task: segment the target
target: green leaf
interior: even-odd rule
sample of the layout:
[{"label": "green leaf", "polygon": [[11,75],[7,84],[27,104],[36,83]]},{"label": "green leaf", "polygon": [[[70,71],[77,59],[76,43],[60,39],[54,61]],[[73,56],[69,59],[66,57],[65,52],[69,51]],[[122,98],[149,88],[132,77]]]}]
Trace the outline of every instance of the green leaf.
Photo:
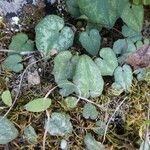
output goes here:
[{"label": "green leaf", "polygon": [[72,80],[73,77],[75,73],[76,67],[76,65],[79,59],[79,56],[77,55],[72,56],[71,52],[67,51],[62,51],[64,52],[60,52],[54,59],[54,67],[53,72],[55,79],[55,81],[58,85],[60,89],[61,87],[60,94],[63,96],[67,96],[75,91],[75,85],[70,81],[68,80]]},{"label": "green leaf", "polygon": [[99,68],[101,72],[102,76],[106,76],[108,75],[112,76],[114,72],[114,71],[118,65],[118,61],[116,56],[114,52],[111,48],[103,48],[101,49],[99,54],[101,58],[99,58],[95,59],[95,62]]},{"label": "green leaf", "polygon": [[12,101],[11,94],[9,90],[7,90],[3,92],[1,96],[2,100],[4,103],[5,104],[10,107],[12,105]]},{"label": "green leaf", "polygon": [[135,52],[136,50],[136,48],[134,44],[131,40],[125,39],[120,39],[116,41],[115,42],[113,46],[113,50],[118,56],[119,54],[118,61],[121,65],[122,64],[128,56]]},{"label": "green leaf", "polygon": [[[94,63],[90,57],[85,55],[81,56],[76,55],[72,56],[72,55],[70,52],[67,51],[61,52],[55,57],[54,62],[54,68],[53,73],[55,77],[55,80],[60,88],[61,88],[60,93],[63,96],[67,96],[74,92],[75,92],[80,95],[81,92],[81,95],[89,97],[90,96],[96,97],[97,95],[101,95],[103,89],[103,85],[104,83],[99,69],[95,63]],[[79,81],[82,80],[82,82]],[[94,74],[92,73],[95,72]],[[91,85],[92,82],[92,87]]]},{"label": "green leaf", "polygon": [[63,105],[65,109],[69,110],[75,108],[77,105],[78,101],[76,97],[67,97],[64,101],[63,99],[62,105]]},{"label": "green leaf", "polygon": [[119,17],[122,12],[122,11],[124,7],[128,2],[127,0],[95,0],[94,1],[88,0],[78,0],[79,7],[82,14],[86,15],[88,18],[90,23],[91,22],[96,24],[100,24],[106,27],[113,27],[116,21]]},{"label": "green leaf", "polygon": [[121,17],[123,20],[128,26],[129,27],[134,30],[138,32],[142,32],[141,31],[143,27],[143,26],[144,10],[142,5],[133,5],[130,4],[126,5],[121,16]]},{"label": "green leaf", "polygon": [[60,145],[61,150],[68,150],[68,144],[67,140],[63,139],[62,138]]},{"label": "green leaf", "polygon": [[150,124],[150,120],[146,120],[145,119],[144,124]]},{"label": "green leaf", "polygon": [[29,126],[24,129],[24,133],[25,137],[28,141],[29,143],[33,144],[37,144],[38,141],[37,140],[38,137],[33,127],[31,125]]},{"label": "green leaf", "polygon": [[137,41],[135,45],[136,45],[136,48],[137,50],[141,48],[145,45],[149,45],[150,44],[150,40],[148,39],[144,39],[144,41],[141,40]]},{"label": "green leaf", "polygon": [[104,135],[106,126],[106,123],[101,121],[102,120],[100,120],[96,122],[96,129],[94,129],[94,131],[97,135],[102,136]]},{"label": "green leaf", "polygon": [[27,111],[34,112],[41,112],[46,110],[46,108],[47,110],[49,106],[50,108],[51,103],[51,99],[47,98],[37,98],[39,99],[35,99],[31,101],[24,106]]},{"label": "green leaf", "polygon": [[147,72],[146,68],[140,68],[134,71],[134,75],[135,73],[137,76],[138,81],[145,81],[147,74]]},{"label": "green leaf", "polygon": [[48,121],[47,119],[45,127],[47,129],[50,135],[57,136],[65,136],[71,134],[73,129],[72,124],[71,124],[69,115],[63,113],[59,113],[53,112],[55,113],[52,113],[51,117]]},{"label": "green leaf", "polygon": [[80,95],[80,93],[82,97],[84,97],[88,98],[89,96],[94,97],[100,96],[102,94],[104,83],[103,79],[101,75],[101,73],[98,67],[90,57],[86,55],[81,55],[77,64],[75,74],[73,78],[73,82],[77,87],[76,93]]},{"label": "green leaf", "polygon": [[116,41],[115,42],[113,46],[113,49],[115,53],[120,55],[121,53],[121,55],[126,57],[130,55],[131,54],[136,51],[136,48],[134,44],[131,40],[121,39],[120,39]]},{"label": "green leaf", "polygon": [[81,15],[77,1],[79,0],[66,0],[67,9],[70,14],[74,17],[79,17]]},{"label": "green leaf", "polygon": [[146,5],[150,5],[150,0],[133,0],[133,3],[137,5],[141,4]]},{"label": "green leaf", "polygon": [[70,27],[64,27],[59,34],[59,37],[57,42],[56,45],[54,45],[53,49],[55,49],[59,51],[63,51],[66,50],[73,45],[74,35],[74,33]]},{"label": "green leaf", "polygon": [[12,37],[12,40],[9,46],[10,51],[11,50],[14,50],[19,53],[19,52],[30,51],[34,50],[34,42],[33,41],[28,39],[28,36],[24,33],[18,33]]},{"label": "green leaf", "polygon": [[61,80],[72,79],[74,73],[74,69],[72,64],[71,61],[72,57],[73,57],[71,53],[72,52],[66,51],[62,51],[64,52],[60,52],[54,59],[54,66],[53,73],[55,77],[55,82],[59,83]]},{"label": "green leaf", "polygon": [[83,112],[83,117],[86,119],[90,119],[95,120],[96,119],[98,115],[98,111],[97,111],[95,106],[89,103],[87,103],[84,105]]},{"label": "green leaf", "polygon": [[6,69],[10,71],[12,71],[18,73],[23,70],[23,66],[20,62],[22,61],[22,57],[21,56],[17,54],[13,54],[13,55],[8,56],[4,61],[2,65],[3,65],[4,69]]},{"label": "green leaf", "polygon": [[54,15],[51,15],[47,16],[39,22],[35,29],[36,35],[36,44],[37,48],[41,53],[44,57],[45,56],[49,55],[52,50],[55,49],[58,51],[61,51],[66,50],[71,46],[72,46],[74,38],[74,34],[71,28],[69,27],[64,27],[64,20],[58,16]]},{"label": "green leaf", "polygon": [[131,41],[135,42],[142,39],[142,35],[141,32],[137,32],[134,30],[125,25],[122,27],[122,34],[127,38],[130,40],[133,40]]},{"label": "green leaf", "polygon": [[117,92],[119,94],[123,92],[123,91],[127,92],[131,89],[130,88],[132,85],[133,76],[131,67],[129,65],[125,64],[125,65],[122,66],[124,67],[117,67],[114,73],[114,75],[115,81],[112,85],[113,90]]},{"label": "green leaf", "polygon": [[71,82],[67,80],[61,80],[58,85],[60,89],[59,93],[63,96],[65,97],[69,95],[74,92],[75,92],[76,88],[76,86]]},{"label": "green leaf", "polygon": [[18,135],[18,131],[15,127],[13,123],[6,118],[3,118],[1,115],[0,117],[0,144],[6,144],[10,142],[15,139]]},{"label": "green leaf", "polygon": [[103,144],[95,140],[93,136],[89,133],[87,133],[84,139],[84,142],[86,146],[87,150],[104,150],[105,149],[103,145],[101,145]]},{"label": "green leaf", "polygon": [[138,5],[142,3],[142,0],[133,0],[133,4],[134,4]]},{"label": "green leaf", "polygon": [[100,48],[101,41],[101,37],[98,30],[97,29],[93,29],[88,32],[90,33],[86,32],[82,32],[80,35],[79,40],[84,48],[85,48],[88,53],[94,56],[97,55]]},{"label": "green leaf", "polygon": [[146,5],[150,5],[150,0],[143,0],[143,4]]}]

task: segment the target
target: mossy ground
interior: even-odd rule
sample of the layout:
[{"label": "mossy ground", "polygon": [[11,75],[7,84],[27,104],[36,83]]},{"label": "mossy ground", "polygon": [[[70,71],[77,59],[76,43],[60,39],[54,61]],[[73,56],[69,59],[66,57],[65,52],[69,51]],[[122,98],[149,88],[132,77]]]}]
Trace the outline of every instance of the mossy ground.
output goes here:
[{"label": "mossy ground", "polygon": [[[144,137],[146,130],[145,131],[146,125],[143,126],[144,121],[147,117],[148,108],[149,100],[150,100],[148,96],[150,88],[150,84],[146,82],[139,82],[135,79],[130,93],[122,95],[118,97],[112,95],[110,89],[110,83],[107,81],[103,95],[99,97],[94,99],[89,99],[98,104],[107,104],[108,107],[106,112],[97,108],[99,110],[100,114],[97,119],[103,120],[109,115],[110,117],[120,102],[126,97],[126,100],[117,112],[113,119],[110,123],[104,144],[110,149],[114,150],[120,149],[124,150],[131,149],[133,150],[139,147],[139,143],[141,142],[140,135]],[[46,112],[40,113],[31,113],[24,110],[24,105],[32,99],[45,96],[45,95],[55,84],[44,80],[38,87],[38,89],[34,87],[24,90],[18,99],[15,105],[7,117],[15,124],[19,131],[19,137],[8,145],[14,150],[26,150],[24,149],[34,150],[41,149],[43,140],[44,130],[44,123],[46,116]],[[104,137],[96,135],[93,131],[95,125],[94,121],[90,120],[85,120],[82,116],[82,110],[85,102],[81,100],[76,108],[67,112],[62,106],[60,102],[64,99],[58,94],[58,90],[56,90],[51,93],[50,97],[52,100],[52,104],[48,111],[51,115],[52,112],[65,112],[70,115],[73,126],[73,134],[69,138],[69,147],[74,150],[85,150],[84,139],[86,132],[90,132],[94,135],[96,139],[102,142]],[[38,145],[33,145],[29,144],[23,137],[23,131],[25,127],[29,125],[30,123],[35,129],[38,135]],[[55,150],[59,149],[60,142],[62,138],[58,137],[50,136],[48,133],[46,141],[46,150],[50,149]],[[6,88],[6,84],[4,78],[6,78],[6,74],[1,77],[1,90]],[[6,112],[7,109],[3,109],[3,113]],[[2,145],[0,148],[2,149]]]},{"label": "mossy ground", "polygon": [[[148,82],[138,82],[134,77],[134,80],[131,91],[130,93],[126,94],[125,93],[120,96],[113,96],[110,89],[112,79],[106,77],[104,91],[102,96],[94,99],[89,99],[97,104],[107,104],[107,109],[108,110],[104,111],[98,108],[97,109],[100,113],[97,119],[104,120],[111,116],[121,101],[125,98],[127,98],[122,105],[113,118],[109,125],[109,126],[104,143],[108,150],[135,150],[139,148],[141,142],[141,138],[144,138],[146,131],[146,126],[143,121],[147,119],[148,107],[150,100],[149,94],[150,88],[150,77]],[[51,88],[55,86],[53,76],[50,75],[51,71],[52,60],[46,64],[47,70],[42,70],[41,81],[40,85],[31,87],[24,86],[24,82],[22,83],[21,94],[17,100],[15,105],[8,115],[8,118],[15,124],[19,131],[19,135],[17,139],[5,146],[0,145],[0,149],[3,149],[9,146],[11,150],[38,150],[42,149],[42,145],[44,132],[44,124],[46,117],[46,113],[31,113],[24,110],[24,105],[31,100],[35,98],[43,97]],[[58,89],[57,89],[51,93],[50,97],[52,100],[52,104],[48,111],[51,115],[52,112],[65,112],[70,115],[73,126],[73,132],[69,139],[69,146],[73,150],[85,150],[84,137],[87,132],[91,132],[94,137],[98,140],[102,142],[104,138],[94,133],[93,128],[95,128],[95,122],[91,120],[85,120],[82,116],[82,112],[85,101],[80,101],[75,109],[68,111],[62,107],[61,102],[64,98],[59,95]],[[0,91],[4,91],[6,88],[11,90],[18,85],[18,74],[13,74],[4,70],[3,72],[0,72]],[[23,136],[23,131],[25,127],[29,125],[30,123],[35,129],[38,135],[38,145],[31,145]],[[102,46],[111,46],[113,41],[117,40],[121,35],[111,30],[103,30],[102,33],[103,39]],[[46,140],[46,150],[58,150],[60,146],[61,137],[55,137],[48,134]],[[6,33],[2,30],[0,33],[0,47],[7,48],[10,42],[13,33]],[[7,108],[0,107],[1,116],[9,109]],[[0,55],[0,64],[5,57],[5,54]],[[38,64],[39,68],[44,68],[42,67],[46,65],[42,62]],[[81,53],[85,52],[79,49],[75,44],[75,49]],[[67,23],[71,20],[68,15],[65,15]],[[28,25],[30,24],[30,19],[32,19],[28,16],[26,17]],[[75,26],[77,22],[73,20]],[[105,42],[105,37],[108,38]],[[80,26],[84,26],[84,23]],[[27,33],[30,31],[28,29]]]}]

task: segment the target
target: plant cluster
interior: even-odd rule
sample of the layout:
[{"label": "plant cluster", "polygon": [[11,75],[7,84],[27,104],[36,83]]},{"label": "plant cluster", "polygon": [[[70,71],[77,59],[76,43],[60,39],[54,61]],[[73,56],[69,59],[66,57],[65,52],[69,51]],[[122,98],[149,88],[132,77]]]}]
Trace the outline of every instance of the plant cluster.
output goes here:
[{"label": "plant cluster", "polygon": [[[144,56],[150,48],[150,40],[143,38],[141,33],[143,24],[144,10],[142,5],[136,5],[132,4],[127,0],[97,0],[93,1],[89,0],[66,0],[68,11],[73,17],[83,19],[87,21],[87,25],[86,30],[81,32],[78,40],[87,53],[85,54],[80,54],[77,52],[71,53],[70,48],[73,44],[75,35],[75,31],[70,27],[65,24],[64,19],[56,15],[49,15],[47,16],[39,22],[35,29],[35,42],[37,50],[40,52],[42,57],[46,57],[48,59],[55,54],[54,61],[54,66],[52,74],[54,75],[55,81],[60,89],[60,94],[66,99],[62,102],[62,106],[67,110],[74,109],[82,98],[96,97],[101,96],[104,88],[104,77],[107,76],[114,77],[114,82],[111,87],[112,94],[119,95],[124,92],[128,93],[131,90],[134,73],[139,81],[146,80],[147,74],[146,66],[141,66],[136,64],[136,69],[134,63],[129,63],[128,58],[133,54],[139,55],[138,51],[142,49],[146,44],[148,47],[143,54]],[[9,49],[13,51],[8,52],[8,56],[3,63],[3,67],[6,69],[17,73],[23,70],[22,58],[21,54],[26,51],[30,51],[34,50],[34,42],[30,40],[26,34],[22,33],[19,33],[13,37]],[[50,118],[45,121],[45,129],[50,134],[54,136],[67,136],[71,134],[73,127],[69,115],[63,113],[53,112]],[[101,47],[101,38],[100,31],[103,27],[112,29],[118,18],[122,18],[124,25],[121,32],[124,37],[123,39],[119,39],[115,41],[112,47]],[[8,119],[5,118],[0,120],[0,136],[0,144],[5,144],[11,141],[17,136],[18,132],[17,130]],[[35,112],[41,112],[46,110],[50,107],[52,99],[46,98],[39,98],[31,101],[23,107],[28,111]],[[86,103],[83,109],[83,117],[86,119],[90,119],[95,120],[99,114],[95,106],[90,103]],[[95,140],[90,133],[86,134],[84,141],[88,150],[92,149],[99,150],[104,149],[104,146],[99,142]],[[26,137],[30,143],[37,143],[37,136],[32,126],[30,126],[24,130]],[[9,91],[4,91],[2,94],[2,99],[5,104],[10,107],[12,104],[12,99]],[[104,133],[103,128],[105,127],[105,123],[99,120],[95,125],[101,127],[94,132],[102,136]],[[75,96],[71,95],[75,93]],[[8,132],[9,129],[12,132]],[[133,72],[132,66],[134,70]]]}]

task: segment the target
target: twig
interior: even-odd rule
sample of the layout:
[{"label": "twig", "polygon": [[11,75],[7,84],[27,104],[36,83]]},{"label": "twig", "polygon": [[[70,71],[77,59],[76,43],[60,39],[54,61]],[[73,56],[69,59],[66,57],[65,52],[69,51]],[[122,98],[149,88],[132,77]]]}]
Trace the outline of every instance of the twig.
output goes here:
[{"label": "twig", "polygon": [[[48,110],[46,110],[47,120],[44,134],[43,139],[43,148],[41,149],[45,150],[45,146],[46,138],[48,130],[48,126],[50,118]],[[44,99],[45,99],[50,95],[52,91],[56,89],[58,86],[55,86],[55,87],[48,91],[49,92],[45,95]]]},{"label": "twig", "polygon": [[[48,110],[46,110],[46,112],[47,120],[44,134],[43,139],[43,145],[42,150],[46,150],[45,149],[46,138],[48,130],[48,126],[50,118]],[[45,100],[51,93],[51,92],[55,90],[58,86],[56,86],[54,87],[48,91],[44,98]]]},{"label": "twig", "polygon": [[45,146],[46,138],[48,130],[49,121],[50,119],[49,113],[46,109],[47,120],[45,128],[45,130],[43,138],[43,146],[42,150],[45,150]]},{"label": "twig", "polygon": [[100,105],[86,98],[79,96],[77,96],[78,98],[90,103],[93,104],[99,108],[104,111],[106,111],[104,107],[102,106],[104,105]]},{"label": "twig", "polygon": [[33,54],[39,52],[37,51],[25,51],[19,52],[14,50],[4,49],[0,49],[0,52],[4,52],[13,53],[17,53],[21,55]]},{"label": "twig", "polygon": [[58,86],[58,85],[52,88],[52,89],[48,91],[44,98],[45,100],[51,93],[51,92],[55,90]]},{"label": "twig", "polygon": [[116,113],[124,102],[127,98],[128,97],[125,97],[122,102],[118,105],[114,112],[109,119],[106,125],[103,139],[103,143],[104,143],[106,135],[108,128],[109,125],[111,121],[115,115]]}]

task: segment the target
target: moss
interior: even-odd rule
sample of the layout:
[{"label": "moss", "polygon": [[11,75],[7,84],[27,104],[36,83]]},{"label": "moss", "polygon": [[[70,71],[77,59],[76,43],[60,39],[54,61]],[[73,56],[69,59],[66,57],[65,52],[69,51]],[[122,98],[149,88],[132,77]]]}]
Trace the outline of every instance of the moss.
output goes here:
[{"label": "moss", "polygon": [[[126,149],[130,147],[134,149],[140,139],[139,135],[139,131],[143,122],[147,115],[147,106],[148,102],[147,97],[147,93],[149,92],[150,86],[145,82],[139,83],[135,78],[132,88],[131,93],[127,94],[124,94],[119,97],[120,101],[127,96],[127,99],[119,111],[122,115],[120,116],[125,116],[124,125],[124,133],[120,135],[120,134],[116,131],[120,129],[117,126],[116,122],[111,122],[106,138],[105,145],[114,149]],[[32,146],[24,140],[20,144],[20,138],[16,139],[15,141],[10,144],[14,148],[17,144],[20,149],[24,147],[24,143],[28,147],[33,149],[43,145],[42,143],[44,131],[44,127],[45,113],[30,113],[25,111],[23,107],[27,102],[36,97],[40,97],[45,95],[41,90],[40,93],[33,90],[28,90],[17,100],[16,107],[14,107],[12,111],[8,117],[13,120],[20,130],[21,136],[23,135],[23,131],[24,127],[30,124],[35,128],[38,135],[39,145]],[[102,137],[98,137],[92,130],[95,124],[92,120],[86,120],[82,116],[82,110],[85,103],[84,101],[80,101],[78,105],[74,110],[66,111],[71,117],[71,120],[74,127],[73,134],[69,137],[70,143],[69,141],[69,146],[75,149],[80,150],[85,149],[83,141],[86,132],[90,132],[94,134],[96,139],[102,142]],[[109,91],[109,86],[105,86],[105,90],[104,94],[100,97],[91,100],[98,104],[109,104],[108,106],[107,113],[112,114],[118,103],[118,97],[113,97]],[[50,96],[52,100],[52,104],[49,110],[50,113],[55,111],[58,112],[63,112],[65,111],[60,102],[64,99],[58,94],[58,90],[52,92]],[[47,134],[46,147],[49,149],[59,149],[59,144],[62,138],[60,137],[54,137]],[[100,114],[98,117],[99,119],[104,120],[106,112],[99,110]],[[46,87],[49,84],[45,84]],[[44,89],[42,86],[41,89]]]}]

